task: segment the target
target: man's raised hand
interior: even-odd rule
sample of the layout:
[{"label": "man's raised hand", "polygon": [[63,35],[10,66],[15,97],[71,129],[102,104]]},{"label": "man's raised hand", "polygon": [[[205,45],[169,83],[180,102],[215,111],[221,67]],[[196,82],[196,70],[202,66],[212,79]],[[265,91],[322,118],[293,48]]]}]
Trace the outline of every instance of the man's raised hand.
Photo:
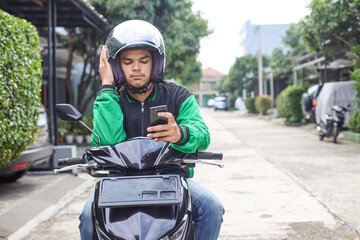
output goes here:
[{"label": "man's raised hand", "polygon": [[107,49],[105,45],[102,48],[100,55],[99,64],[99,73],[102,83],[102,85],[113,85],[114,81],[114,77],[112,71],[110,63],[108,62],[108,58],[109,54]]}]

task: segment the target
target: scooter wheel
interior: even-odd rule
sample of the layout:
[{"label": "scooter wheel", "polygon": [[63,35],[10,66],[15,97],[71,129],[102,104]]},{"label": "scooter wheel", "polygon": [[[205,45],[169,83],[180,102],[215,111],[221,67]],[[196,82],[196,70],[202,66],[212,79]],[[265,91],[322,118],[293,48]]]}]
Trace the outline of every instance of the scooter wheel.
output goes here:
[{"label": "scooter wheel", "polygon": [[325,136],[326,135],[320,135],[319,137],[320,141],[324,141],[323,140]]}]

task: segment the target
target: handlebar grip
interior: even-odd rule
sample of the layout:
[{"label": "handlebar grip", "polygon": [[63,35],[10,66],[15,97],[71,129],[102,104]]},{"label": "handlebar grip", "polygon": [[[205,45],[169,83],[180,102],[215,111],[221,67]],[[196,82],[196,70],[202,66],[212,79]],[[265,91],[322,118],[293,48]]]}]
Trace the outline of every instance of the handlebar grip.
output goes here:
[{"label": "handlebar grip", "polygon": [[58,159],[58,161],[57,162],[59,167],[64,167],[72,165],[86,163],[84,162],[82,157],[69,157],[71,158],[66,158]]},{"label": "handlebar grip", "polygon": [[198,159],[202,159],[217,160],[222,160],[223,156],[223,153],[219,152],[199,152],[198,155]]}]

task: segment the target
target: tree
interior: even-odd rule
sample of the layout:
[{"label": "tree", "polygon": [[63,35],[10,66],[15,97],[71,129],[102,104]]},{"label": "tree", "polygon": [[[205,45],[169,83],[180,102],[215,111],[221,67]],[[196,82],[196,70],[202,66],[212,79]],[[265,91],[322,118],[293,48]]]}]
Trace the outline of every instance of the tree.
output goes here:
[{"label": "tree", "polygon": [[282,40],[286,47],[290,48],[287,52],[289,56],[294,57],[299,57],[311,52],[311,49],[310,49],[306,40],[302,34],[301,29],[302,26],[298,23],[299,24],[290,24],[290,28],[286,31],[285,36],[283,36]]},{"label": "tree", "polygon": [[275,70],[280,74],[288,75],[290,71],[291,73],[292,71],[292,60],[293,58],[289,52],[285,53],[284,52],[281,48],[275,48],[272,53],[270,63],[269,61],[269,66],[274,70]]},{"label": "tree", "polygon": [[330,0],[313,0],[310,4],[311,13],[308,15],[300,22],[301,26],[301,32],[309,45],[312,49],[318,51],[322,49],[325,42],[329,42],[328,47],[336,48],[334,47],[340,47],[349,50],[354,46],[360,44],[359,24],[360,18],[360,0],[340,0],[336,1]]},{"label": "tree", "polygon": [[305,39],[303,37],[300,32],[300,24],[291,24],[288,30],[286,31],[285,36],[282,37],[282,41],[287,48],[285,50],[281,48],[275,48],[272,53],[271,58],[269,65],[275,73],[274,80],[283,79],[287,79],[290,83],[293,75],[292,72],[292,62],[293,60],[302,56],[310,52],[310,50]]},{"label": "tree", "polygon": [[[258,79],[258,61],[256,56],[250,54],[237,58],[234,64],[231,68],[228,75],[224,81],[223,80],[221,88],[233,94],[234,93],[241,94],[243,89],[246,89],[248,92],[254,90]],[[263,56],[263,65],[265,68],[268,64],[268,58]]]},{"label": "tree", "polygon": [[342,57],[346,56],[353,60],[354,69],[352,72],[352,78],[357,81],[360,81],[360,49],[360,34],[359,30],[360,14],[360,0],[340,0],[336,1],[328,0],[313,0],[310,5],[311,13],[302,20],[299,24],[301,25],[300,29],[307,43],[313,50],[325,52],[328,56],[342,54]]},{"label": "tree", "polygon": [[[199,13],[192,13],[192,2],[189,0],[164,0],[144,1],[138,0],[118,1],[92,0],[91,3],[99,12],[103,13],[109,22],[109,26],[107,32],[118,24],[126,20],[135,19],[145,20],[153,24],[159,29],[163,36],[166,47],[166,79],[175,79],[180,81],[184,84],[190,84],[199,81],[201,76],[201,66],[197,59],[200,49],[200,39],[210,34],[206,20],[202,19]],[[104,41],[107,34],[104,34],[102,41]]]},{"label": "tree", "polygon": [[[67,92],[70,104],[74,105],[81,113],[85,113],[93,97],[93,94],[88,94],[88,90],[92,87],[95,82],[95,77],[92,70],[95,66],[94,57],[94,53],[95,49],[93,47],[94,43],[93,34],[93,30],[89,28],[67,28],[67,40],[62,39],[62,41],[68,50],[68,55],[66,65],[66,84]],[[77,86],[77,100],[75,103],[75,96],[71,77],[72,73],[74,53],[75,53],[82,58],[83,62],[83,67],[80,79],[80,81]]]},{"label": "tree", "polygon": [[[201,64],[196,60],[200,50],[200,39],[210,34],[206,20],[202,19],[199,13],[195,13],[191,12],[192,4],[191,0],[183,0],[179,1],[167,0],[144,1],[136,0],[120,1],[92,0],[91,4],[108,19],[109,25],[104,27],[104,31],[96,34],[97,45],[105,42],[107,35],[113,27],[126,20],[135,19],[145,20],[155,25],[161,31],[165,41],[167,58],[165,79],[175,79],[185,85],[190,85],[200,80],[201,76]],[[93,45],[93,33],[91,29],[79,28],[67,28],[67,39],[63,40],[68,49],[66,81],[67,91],[69,99],[69,103],[75,105],[80,112],[84,113],[91,101],[92,95],[88,93],[90,88],[95,84],[95,77],[92,70],[96,64],[93,57],[95,55]],[[78,93],[77,102],[75,102],[74,91],[71,77],[71,73],[73,64],[73,57],[75,53],[83,58],[84,65],[81,76],[80,82],[77,89]]]}]

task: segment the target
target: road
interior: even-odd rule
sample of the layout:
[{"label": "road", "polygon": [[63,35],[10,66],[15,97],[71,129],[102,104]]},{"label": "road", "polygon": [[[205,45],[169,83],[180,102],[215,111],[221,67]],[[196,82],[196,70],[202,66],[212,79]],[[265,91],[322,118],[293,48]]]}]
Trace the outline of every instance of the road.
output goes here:
[{"label": "road", "polygon": [[[254,116],[244,115],[237,113],[206,111],[219,126],[212,131],[224,134],[214,134],[221,137],[220,141],[224,146],[215,144],[227,153],[226,168],[231,167],[232,178],[227,171],[225,177],[230,180],[220,195],[228,195],[223,198],[227,206],[238,205],[229,211],[236,211],[233,217],[228,217],[237,221],[227,226],[225,217],[223,231],[224,236],[232,234],[234,225],[239,229],[235,239],[359,239],[359,234],[360,220],[360,193],[359,189],[360,181],[358,175],[360,171],[360,147],[357,143],[341,140],[339,144],[333,144],[330,139],[320,142],[313,127],[288,127],[272,121],[267,121]],[[236,201],[229,200],[236,198]]]},{"label": "road", "polygon": [[[289,239],[296,240],[312,239],[319,240],[360,240],[360,192],[359,188],[360,154],[360,145],[340,139],[340,144],[333,144],[330,139],[320,143],[314,129],[307,127],[287,127],[279,123],[256,116],[244,115],[234,112],[213,111],[209,109],[203,109],[203,115],[212,135],[212,140],[209,151],[223,151],[225,168],[221,168],[202,164],[196,167],[194,179],[213,191],[222,201],[226,211],[219,239],[225,240],[230,239],[277,240]],[[35,240],[53,239],[60,235],[62,239],[79,239],[77,218],[94,182],[84,174],[80,174],[76,181],[83,191],[72,189],[66,201],[62,199],[54,205],[43,209],[42,216],[36,216],[30,221],[11,235],[8,240],[20,239]],[[4,196],[0,194],[0,207],[3,200]]]}]

